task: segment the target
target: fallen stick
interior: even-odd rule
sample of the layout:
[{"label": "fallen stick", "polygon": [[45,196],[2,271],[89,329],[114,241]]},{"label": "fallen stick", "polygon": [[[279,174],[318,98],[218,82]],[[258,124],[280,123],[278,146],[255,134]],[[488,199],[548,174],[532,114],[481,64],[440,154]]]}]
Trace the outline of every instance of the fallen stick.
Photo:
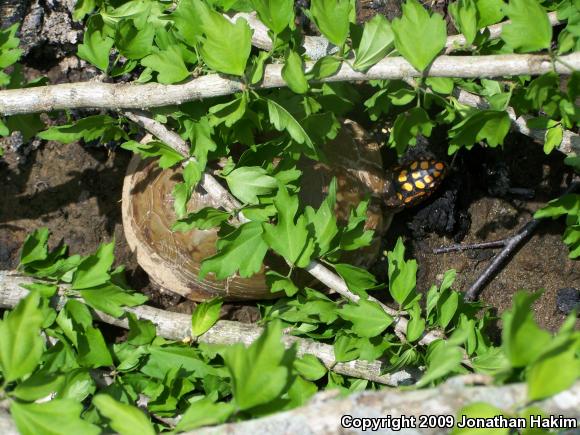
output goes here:
[{"label": "fallen stick", "polygon": [[[384,424],[378,428],[366,427],[369,432],[385,434],[399,433],[403,434],[442,435],[450,432],[461,408],[476,402],[483,402],[501,409],[508,414],[517,414],[527,401],[527,389],[525,384],[521,383],[502,386],[467,386],[462,382],[463,378],[459,376],[450,380],[435,388],[410,391],[368,391],[352,394],[345,398],[337,399],[337,394],[331,391],[318,393],[306,406],[249,421],[225,424],[184,433],[183,435],[214,435],[218,434],[241,435],[267,435],[288,434],[321,435],[343,433],[364,433],[360,426],[344,426],[352,423],[353,419],[373,417],[378,422]],[[566,418],[572,433],[578,426],[580,415],[580,381],[568,389],[554,396],[534,403],[547,417],[552,416],[559,422],[558,417]],[[420,429],[420,422],[437,421]],[[407,426],[397,427],[400,422],[406,422]],[[434,420],[433,416],[443,416]],[[367,424],[373,421],[367,420]]]},{"label": "fallen stick", "polygon": [[[171,105],[213,97],[232,94],[245,89],[246,85],[238,79],[230,79],[218,74],[209,74],[189,81],[183,84],[165,85],[154,83],[139,85],[134,83],[116,84],[89,82],[53,85],[0,91],[0,115],[9,115],[25,113],[48,112],[56,110],[87,108],[118,109],[139,109]],[[512,54],[480,56],[441,56],[435,59],[427,72],[419,72],[402,57],[386,57],[373,66],[365,73],[355,71],[347,63],[343,63],[336,74],[315,82],[364,81],[386,79],[398,79],[423,76],[442,77],[483,78],[526,74],[539,75],[553,71],[564,75],[580,69],[580,51],[561,57],[562,62],[558,62],[554,65],[550,57],[545,55]],[[285,87],[286,83],[281,75],[283,64],[271,64],[266,66],[263,79],[254,89],[264,89]],[[313,67],[314,62],[306,62],[307,72]]]},{"label": "fallen stick", "polygon": [[[219,321],[203,335],[195,338],[191,337],[191,316],[184,314],[167,311],[143,305],[136,307],[125,307],[124,311],[133,313],[140,319],[149,320],[155,324],[157,329],[157,334],[165,338],[179,341],[190,340],[202,343],[227,345],[237,343],[252,344],[261,334],[264,328],[249,324],[223,320]],[[339,362],[335,360],[333,346],[308,339],[284,334],[282,341],[287,348],[296,345],[298,355],[311,354],[317,357],[328,369],[340,374],[368,380],[390,386],[407,385],[414,383],[420,375],[420,371],[411,369],[401,370],[391,374],[383,373],[387,367],[382,361],[378,360],[371,362],[360,360],[355,360],[348,362]],[[13,271],[0,271],[0,308],[11,309],[29,292],[20,285],[34,283],[33,278],[23,276]],[[128,329],[128,320],[124,318],[116,318],[96,310],[92,310],[94,318],[101,321],[121,328]],[[60,293],[54,297],[53,304],[58,307],[64,305],[68,299]],[[61,289],[68,286],[60,285]]]}]

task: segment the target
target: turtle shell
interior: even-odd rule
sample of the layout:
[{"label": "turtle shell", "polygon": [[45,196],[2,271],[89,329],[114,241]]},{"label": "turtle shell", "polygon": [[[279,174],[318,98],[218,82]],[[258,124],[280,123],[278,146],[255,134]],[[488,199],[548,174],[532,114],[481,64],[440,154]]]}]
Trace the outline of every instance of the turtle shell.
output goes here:
[{"label": "turtle shell", "polygon": [[[180,167],[164,170],[160,169],[154,159],[143,160],[135,154],[130,162],[124,181],[122,203],[123,221],[126,238],[140,265],[161,289],[175,292],[195,301],[202,301],[219,295],[227,300],[245,300],[264,299],[279,296],[270,292],[265,280],[265,271],[271,268],[280,271],[287,267],[281,258],[272,254],[267,255],[261,271],[249,278],[234,277],[221,281],[213,279],[211,272],[203,280],[198,277],[201,262],[216,253],[217,229],[174,232],[170,229],[175,221],[172,191],[175,184],[180,181]],[[317,208],[325,197],[332,177],[337,177],[337,202],[335,212],[340,224],[346,224],[351,209],[369,194],[373,198],[368,208],[365,228],[375,230],[375,240],[370,247],[350,253],[342,260],[364,267],[369,266],[376,258],[379,248],[378,240],[390,222],[391,215],[383,213],[380,199],[384,192],[386,176],[383,166],[379,146],[360,125],[347,119],[336,138],[322,147],[326,158],[323,163],[304,158],[298,163],[302,172],[300,197],[302,203]],[[193,194],[188,206],[190,212],[206,207],[220,207],[199,186]]]}]

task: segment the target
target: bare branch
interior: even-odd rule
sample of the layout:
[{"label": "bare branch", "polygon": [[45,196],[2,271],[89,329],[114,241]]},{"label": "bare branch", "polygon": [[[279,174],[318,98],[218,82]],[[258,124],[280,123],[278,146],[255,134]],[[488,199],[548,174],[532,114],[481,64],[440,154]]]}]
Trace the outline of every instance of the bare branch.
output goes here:
[{"label": "bare branch", "polygon": [[[218,96],[228,95],[242,90],[245,86],[239,79],[226,78],[217,74],[209,74],[182,84],[166,85],[155,83],[140,85],[132,83],[126,84],[93,83],[91,82],[53,85],[0,91],[0,114],[8,115],[77,108],[128,109],[138,109],[178,104]],[[504,55],[474,56],[441,56],[435,59],[428,71],[422,73],[416,70],[403,57],[387,57],[380,61],[365,73],[355,71],[345,62],[335,75],[319,80],[323,82],[362,81],[382,79],[398,79],[412,77],[420,77],[426,74],[432,77],[451,77],[480,78],[528,74],[539,75],[555,70],[558,74],[570,74],[575,70],[580,69],[580,51],[559,58],[563,61],[552,64],[550,57],[545,55],[508,54]],[[281,74],[282,64],[270,64],[265,69],[263,80],[254,89],[278,88],[287,86]],[[308,62],[305,69],[310,70],[315,63]]]},{"label": "bare branch", "polygon": [[[468,386],[463,382],[464,377],[458,376],[435,388],[410,391],[368,391],[352,394],[345,398],[337,399],[338,393],[329,391],[319,393],[305,406],[288,411],[249,421],[225,424],[211,428],[199,429],[184,434],[209,435],[218,434],[241,435],[270,435],[299,433],[306,435],[321,435],[343,433],[364,433],[360,426],[353,426],[349,429],[340,425],[345,416],[382,418],[384,426],[377,428],[366,427],[371,433],[394,433],[401,429],[401,433],[415,433],[425,435],[441,435],[449,433],[451,429],[438,424],[434,427],[419,429],[419,415],[456,417],[462,407],[472,403],[483,402],[497,407],[509,414],[517,415],[523,404],[527,403],[527,385],[523,383],[500,386]],[[580,418],[580,381],[568,389],[552,397],[533,403],[548,416],[563,416],[571,419],[570,423],[573,433],[577,423],[573,421]],[[411,416],[415,418],[415,424],[397,428],[395,424],[405,421],[409,424]]]},{"label": "bare branch", "polygon": [[[387,367],[381,360],[371,362],[360,360],[356,360],[344,363],[335,361],[333,346],[306,339],[284,334],[282,341],[287,348],[296,345],[298,355],[311,354],[317,357],[328,369],[340,374],[368,380],[390,386],[405,385],[411,384],[421,375],[418,370],[408,369],[389,374],[384,372]],[[187,340],[192,340],[190,332],[191,326],[191,316],[184,314],[166,311],[144,305],[131,308],[125,308],[125,312],[131,312],[141,319],[149,320],[157,326],[157,334],[165,338],[178,341]],[[241,343],[248,345],[255,341],[263,332],[263,328],[254,325],[231,321],[218,321],[211,329],[201,336],[193,339],[199,343],[220,344],[227,344]],[[33,278],[25,277],[15,272],[0,270],[0,308],[12,308],[29,293],[20,285],[33,283]],[[94,310],[93,314],[94,318],[109,324],[128,329],[128,319],[113,317],[105,313]],[[60,292],[53,302],[56,306],[63,306],[67,299]]]}]

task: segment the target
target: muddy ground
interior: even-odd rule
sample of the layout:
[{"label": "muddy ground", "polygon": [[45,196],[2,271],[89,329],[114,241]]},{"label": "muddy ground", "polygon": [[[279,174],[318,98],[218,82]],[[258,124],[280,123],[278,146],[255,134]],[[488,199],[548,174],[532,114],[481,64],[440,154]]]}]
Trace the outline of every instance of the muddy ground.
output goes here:
[{"label": "muddy ground", "polygon": [[[193,304],[171,294],[161,294],[150,284],[147,276],[137,264],[125,241],[121,220],[121,193],[123,178],[130,156],[125,150],[93,147],[77,143],[65,145],[53,142],[34,142],[23,145],[11,138],[1,141],[7,152],[0,162],[0,269],[11,269],[17,266],[20,247],[27,233],[43,225],[51,230],[53,244],[63,239],[74,253],[86,254],[94,251],[99,244],[115,239],[117,263],[127,265],[130,284],[150,296],[152,305],[185,312],[192,310]],[[494,240],[511,235],[532,217],[533,212],[560,193],[570,177],[560,155],[545,156],[540,146],[521,136],[511,135],[504,150],[476,150],[462,154],[454,161],[452,173],[439,192],[428,204],[398,214],[384,243],[386,249],[392,248],[397,236],[404,236],[411,255],[419,260],[418,288],[423,290],[440,281],[445,270],[455,268],[458,273],[455,289],[466,290],[491,260],[494,250],[434,255],[431,249],[458,241],[473,242]],[[545,290],[533,308],[541,325],[551,330],[557,329],[566,316],[557,309],[556,298],[559,290],[567,287],[580,288],[580,263],[569,260],[567,248],[560,240],[565,226],[562,220],[544,223],[538,232],[520,249],[503,270],[484,290],[481,300],[499,314],[510,306],[513,294],[519,289]],[[42,26],[35,28],[34,41],[25,59],[27,77],[47,75],[53,83],[91,79],[97,73],[75,57],[71,48],[80,35],[71,32],[65,2],[61,2],[59,22],[64,22],[60,35],[67,33],[71,47],[66,47],[46,13],[46,33]],[[257,319],[255,305],[234,305],[227,306],[226,317],[248,321]],[[360,17],[367,18],[392,2],[361,2]],[[382,276],[385,271],[384,259],[379,259],[373,270]],[[439,220],[437,228],[448,227],[443,235],[430,230],[434,220]],[[435,135],[431,140],[440,148],[444,148],[446,138]],[[46,60],[47,52],[54,58]],[[385,9],[387,15],[394,13]]]}]

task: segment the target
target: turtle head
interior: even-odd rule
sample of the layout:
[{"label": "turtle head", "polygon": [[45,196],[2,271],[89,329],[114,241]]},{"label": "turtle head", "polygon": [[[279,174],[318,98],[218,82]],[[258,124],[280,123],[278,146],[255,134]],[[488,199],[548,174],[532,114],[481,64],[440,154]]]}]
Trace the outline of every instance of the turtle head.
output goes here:
[{"label": "turtle head", "polygon": [[385,197],[386,203],[389,208],[400,208],[413,206],[421,202],[430,196],[437,188],[446,175],[447,167],[444,162],[431,159],[414,160],[403,166],[396,167],[393,171],[393,176],[391,181],[386,183],[385,192]]}]

